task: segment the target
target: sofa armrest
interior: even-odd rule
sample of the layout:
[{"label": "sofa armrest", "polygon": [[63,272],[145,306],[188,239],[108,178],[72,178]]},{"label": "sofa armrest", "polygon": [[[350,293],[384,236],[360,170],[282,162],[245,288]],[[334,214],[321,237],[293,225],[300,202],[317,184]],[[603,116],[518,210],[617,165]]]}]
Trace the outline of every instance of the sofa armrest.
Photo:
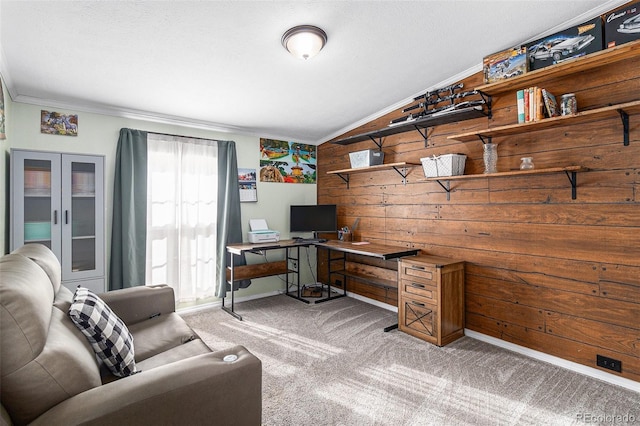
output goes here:
[{"label": "sofa armrest", "polygon": [[167,285],[158,285],[156,286],[141,286],[112,291],[100,294],[100,298],[128,325],[137,323],[159,314],[167,314],[175,311],[175,299],[174,290]]},{"label": "sofa armrest", "polygon": [[[57,405],[36,419],[32,425],[70,424],[79,425],[85,424],[98,425],[185,424],[260,425],[262,409],[262,372],[261,361],[242,346],[237,346],[227,350],[196,356],[142,372],[92,389],[77,395]],[[239,358],[232,362],[226,362],[222,359],[229,354],[236,354]]]}]

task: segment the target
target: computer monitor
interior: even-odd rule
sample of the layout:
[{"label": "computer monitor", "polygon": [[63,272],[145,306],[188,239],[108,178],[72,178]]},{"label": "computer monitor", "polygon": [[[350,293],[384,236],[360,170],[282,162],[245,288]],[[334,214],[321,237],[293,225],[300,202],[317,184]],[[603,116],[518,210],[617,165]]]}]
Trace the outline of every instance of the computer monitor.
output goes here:
[{"label": "computer monitor", "polygon": [[320,232],[337,232],[337,206],[334,204],[330,205],[290,205],[290,232],[313,232],[315,237]]}]

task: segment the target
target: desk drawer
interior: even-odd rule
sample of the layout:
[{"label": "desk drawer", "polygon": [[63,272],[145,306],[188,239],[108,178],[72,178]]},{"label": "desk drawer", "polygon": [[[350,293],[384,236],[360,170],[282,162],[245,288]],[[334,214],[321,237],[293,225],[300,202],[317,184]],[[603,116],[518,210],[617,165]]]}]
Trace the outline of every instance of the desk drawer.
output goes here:
[{"label": "desk drawer", "polygon": [[438,300],[437,287],[435,286],[435,282],[431,282],[427,281],[426,283],[413,279],[403,279],[400,281],[401,287],[401,291],[404,297],[417,296],[427,299],[435,303]]},{"label": "desk drawer", "polygon": [[438,318],[436,305],[426,303],[418,299],[408,298],[403,298],[399,308],[399,329],[422,339],[436,344],[438,340]]},{"label": "desk drawer", "polygon": [[401,264],[400,278],[404,280],[404,279],[413,280],[418,280],[419,282],[434,285],[436,285],[437,275],[437,268],[432,267],[424,265],[414,264],[407,262],[402,261]]}]

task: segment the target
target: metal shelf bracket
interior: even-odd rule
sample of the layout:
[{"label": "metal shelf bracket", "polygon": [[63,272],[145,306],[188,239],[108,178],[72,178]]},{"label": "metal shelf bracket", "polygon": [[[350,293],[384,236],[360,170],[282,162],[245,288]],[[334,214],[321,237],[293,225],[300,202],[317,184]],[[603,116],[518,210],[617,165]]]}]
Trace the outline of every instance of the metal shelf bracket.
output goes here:
[{"label": "metal shelf bracket", "polygon": [[437,183],[446,191],[447,195],[447,201],[450,201],[450,191],[451,193],[450,185],[450,181],[448,180],[446,180],[446,184],[443,184],[440,180],[436,180]]},{"label": "metal shelf bracket", "polygon": [[403,185],[406,185],[407,180],[406,179],[409,173],[409,169],[405,167],[402,167],[400,170],[399,168],[394,166],[393,169],[402,177],[402,181]]},{"label": "metal shelf bracket", "polygon": [[477,135],[479,139],[480,139],[483,144],[492,143],[492,137],[490,136]]},{"label": "metal shelf bracket", "polygon": [[489,95],[481,91],[478,91],[478,93],[482,98],[485,102],[485,105],[487,105],[487,118],[490,119],[492,118],[492,97]]},{"label": "metal shelf bracket", "polygon": [[377,139],[374,136],[370,135],[368,136],[379,149],[380,150],[382,150],[382,145],[383,147],[384,140],[382,136]]},{"label": "metal shelf bracket", "polygon": [[337,172],[337,176],[339,176],[347,185],[347,189],[349,189],[349,187],[350,175],[348,174],[342,175],[344,174],[338,173]]},{"label": "metal shelf bracket", "polygon": [[620,115],[623,127],[624,146],[628,146],[629,144],[629,115],[624,110],[620,109],[617,110]]},{"label": "metal shelf bracket", "polygon": [[577,197],[577,191],[576,187],[577,183],[577,173],[574,171],[565,171],[565,173],[569,180],[572,188],[572,200],[575,200]]},{"label": "metal shelf bracket", "polygon": [[423,138],[424,142],[424,146],[425,148],[427,147],[428,137],[428,133],[429,127],[424,127],[424,132],[422,131],[420,127],[413,125],[415,126],[413,126],[416,131],[420,133],[420,134]]}]

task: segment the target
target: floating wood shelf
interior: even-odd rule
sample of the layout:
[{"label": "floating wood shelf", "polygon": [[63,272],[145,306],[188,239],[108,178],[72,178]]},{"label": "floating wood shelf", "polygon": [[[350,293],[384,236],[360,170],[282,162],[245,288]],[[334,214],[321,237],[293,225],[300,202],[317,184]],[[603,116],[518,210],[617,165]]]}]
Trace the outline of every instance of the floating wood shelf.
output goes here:
[{"label": "floating wood shelf", "polygon": [[484,142],[493,137],[517,135],[525,132],[542,130],[566,124],[575,125],[600,119],[620,116],[623,122],[623,128],[625,145],[628,145],[628,115],[640,113],[640,101],[634,101],[580,112],[574,115],[561,116],[543,119],[542,120],[518,124],[506,125],[483,130],[454,135],[448,136],[447,139],[458,140],[464,142],[476,141],[479,139]]},{"label": "floating wood shelf", "polygon": [[640,40],[635,42],[626,43],[616,47],[599,51],[582,57],[572,59],[540,69],[528,72],[520,76],[507,79],[497,82],[476,87],[476,89],[492,96],[501,93],[517,90],[545,81],[571,75],[596,68],[610,65],[628,59],[635,57],[640,56]]},{"label": "floating wood shelf", "polygon": [[422,165],[417,163],[397,162],[395,163],[391,163],[359,168],[354,168],[331,171],[327,172],[327,174],[336,174],[347,184],[347,188],[349,188],[350,175],[352,174],[390,170],[392,169],[402,176],[402,183],[406,185],[406,177],[408,176],[410,169],[417,166],[421,166]]},{"label": "floating wood shelf", "polygon": [[418,181],[425,182],[435,181],[447,192],[447,200],[450,200],[450,192],[451,190],[449,181],[456,180],[483,179],[488,178],[513,177],[517,176],[543,174],[561,173],[564,172],[569,179],[572,189],[572,199],[576,200],[577,175],[576,177],[577,172],[584,172],[590,169],[580,166],[568,166],[564,167],[546,168],[526,170],[517,170],[485,174],[478,174],[436,177],[421,179]]}]

